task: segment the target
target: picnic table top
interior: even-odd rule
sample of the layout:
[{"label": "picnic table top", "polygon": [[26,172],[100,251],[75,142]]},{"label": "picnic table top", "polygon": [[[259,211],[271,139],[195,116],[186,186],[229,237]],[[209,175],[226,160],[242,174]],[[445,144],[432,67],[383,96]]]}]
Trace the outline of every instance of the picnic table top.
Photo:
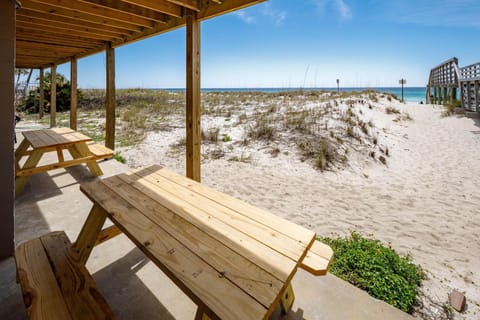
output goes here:
[{"label": "picnic table top", "polygon": [[273,311],[315,239],[315,233],[279,217],[158,166],[150,166],[104,179],[82,184],[81,189],[94,203],[107,211],[109,218],[145,253],[196,302],[200,302],[222,319],[266,319]]},{"label": "picnic table top", "polygon": [[89,141],[93,140],[91,138],[73,130],[69,128],[53,128],[49,129],[44,129],[28,131],[22,132],[23,136],[28,140],[31,146],[35,149],[52,147],[53,146],[59,146]]}]

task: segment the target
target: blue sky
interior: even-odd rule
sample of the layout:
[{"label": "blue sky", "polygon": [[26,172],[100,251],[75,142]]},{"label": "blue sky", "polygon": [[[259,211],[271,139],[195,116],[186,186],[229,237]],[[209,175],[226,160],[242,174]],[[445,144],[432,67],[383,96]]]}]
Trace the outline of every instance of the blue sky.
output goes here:
[{"label": "blue sky", "polygon": [[[458,57],[460,66],[480,61],[480,46],[478,39],[480,28],[480,0],[270,0],[258,5],[233,13],[202,22],[201,30],[202,44],[202,87],[332,87],[336,85],[335,79],[339,78],[342,87],[363,87],[398,86],[398,79],[407,78],[407,86],[425,86],[429,70],[434,66],[454,56]],[[116,87],[172,88],[185,86],[185,28],[116,49]],[[84,88],[103,88],[105,84],[105,57],[103,53],[79,60],[79,87]],[[59,72],[69,77],[69,64],[59,66]]]}]

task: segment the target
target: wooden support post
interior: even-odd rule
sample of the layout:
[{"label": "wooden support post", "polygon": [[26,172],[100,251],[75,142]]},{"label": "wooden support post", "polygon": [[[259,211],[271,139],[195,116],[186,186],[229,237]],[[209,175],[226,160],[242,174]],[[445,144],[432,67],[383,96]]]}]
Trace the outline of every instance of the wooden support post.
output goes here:
[{"label": "wooden support post", "polygon": [[431,103],[430,100],[430,87],[431,86],[427,85],[426,94],[426,98],[425,102],[426,104],[430,104]]},{"label": "wooden support post", "polygon": [[443,104],[446,104],[447,102],[448,93],[446,92],[448,92],[448,88],[446,87],[444,87],[443,90],[443,100],[442,98]]},{"label": "wooden support post", "polygon": [[467,97],[466,102],[467,106],[466,108],[470,111],[472,111],[471,104],[471,85],[469,80],[467,83],[466,81],[467,89]]},{"label": "wooden support post", "polygon": [[200,122],[201,118],[200,101],[201,97],[200,88],[200,21],[198,20],[197,13],[189,10],[187,14],[186,31],[186,55],[187,59],[186,64],[186,147],[186,169],[187,177],[200,182],[201,178],[200,164],[201,160],[200,156],[201,138],[201,126]]},{"label": "wooden support post", "polygon": [[[0,211],[0,260],[12,256],[14,249],[14,179],[15,173],[13,157],[15,127],[14,129],[15,105],[14,89],[15,51],[15,1],[0,1],[0,74],[0,105],[2,108],[2,116],[0,119],[0,168],[0,180],[2,184],[2,188],[0,188],[0,200],[2,204],[2,208]],[[2,294],[4,286],[2,283]]]},{"label": "wooden support post", "polygon": [[76,241],[71,248],[72,253],[76,256],[78,260],[84,264],[86,263],[102,229],[107,217],[107,213],[103,208],[96,204],[92,208],[88,216],[86,221],[81,230]]},{"label": "wooden support post", "polygon": [[39,73],[39,117],[40,119],[43,118],[44,114],[44,69],[42,68],[40,68]]},{"label": "wooden support post", "polygon": [[115,92],[115,52],[110,43],[109,43],[106,50],[106,121],[105,125],[106,129],[105,134],[105,146],[113,150],[115,149],[115,111],[116,107]]},{"label": "wooden support post", "polygon": [[282,313],[287,314],[290,310],[292,306],[295,299],[295,296],[291,284],[288,284],[280,300],[281,305]]},{"label": "wooden support post", "polygon": [[77,106],[78,102],[77,87],[77,59],[75,58],[71,58],[71,86],[70,109],[70,128],[74,130],[77,130]]},{"label": "wooden support post", "polygon": [[475,107],[477,112],[480,112],[480,108],[479,95],[479,82],[477,79],[475,82]]},{"label": "wooden support post", "polygon": [[433,103],[436,104],[437,104],[437,87],[434,87],[434,96]]},{"label": "wooden support post", "polygon": [[51,70],[51,91],[50,112],[50,127],[55,127],[56,125],[56,65],[52,65]]}]

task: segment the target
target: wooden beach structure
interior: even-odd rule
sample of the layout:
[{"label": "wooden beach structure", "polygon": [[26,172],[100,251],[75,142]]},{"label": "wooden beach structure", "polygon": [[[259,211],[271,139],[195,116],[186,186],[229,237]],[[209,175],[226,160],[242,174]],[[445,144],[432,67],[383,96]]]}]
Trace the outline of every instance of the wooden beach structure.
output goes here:
[{"label": "wooden beach structure", "polygon": [[446,61],[431,69],[426,92],[426,103],[441,104],[452,103],[456,96],[459,85],[459,80],[458,59],[454,57]]},{"label": "wooden beach structure", "polygon": [[[200,158],[200,56],[201,48],[200,29],[201,21],[258,3],[262,0],[0,0],[0,102],[5,111],[1,121],[0,171],[3,184],[0,195],[3,207],[0,217],[0,261],[15,254],[16,276],[21,287],[28,316],[32,319],[116,319],[114,314],[98,289],[85,264],[94,246],[123,233],[180,289],[198,306],[195,319],[268,319],[279,306],[284,313],[289,312],[295,298],[291,282],[298,268],[302,268],[314,275],[325,275],[333,256],[331,248],[317,241],[315,232],[201,185]],[[160,167],[151,167],[82,184],[80,188],[93,205],[75,242],[71,243],[64,231],[52,232],[23,242],[15,248],[14,228],[15,186],[19,194],[32,174],[85,163],[95,177],[103,174],[95,160],[110,157],[115,147],[115,48],[175,29],[186,26],[186,178]],[[105,146],[96,145],[91,139],[77,132],[77,88],[78,60],[102,52],[106,53]],[[23,132],[24,140],[14,153],[14,68],[37,68],[40,73],[40,92],[43,92],[45,68],[51,70],[50,129]],[[70,62],[71,92],[70,128],[56,128],[56,66]],[[51,165],[36,166],[43,154],[55,150],[59,161]],[[63,149],[68,149],[74,160],[63,159]],[[107,218],[114,224],[102,230]],[[43,97],[40,96],[40,110],[43,111]],[[19,160],[28,157],[22,168]]]},{"label": "wooden beach structure", "polygon": [[460,91],[460,101],[464,110],[468,112],[475,112],[480,113],[480,62],[460,68],[458,65],[458,59],[454,57],[431,69],[426,91],[426,103],[441,104],[453,103],[457,98],[457,92]]},{"label": "wooden beach structure", "polygon": [[[186,27],[186,127],[187,135],[186,152],[187,176],[195,180],[200,181],[200,60],[201,48],[200,29],[201,21],[259,3],[265,0],[161,0],[156,1],[136,0],[20,0],[1,0],[0,5],[0,61],[1,65],[0,82],[0,104],[4,111],[1,128],[1,154],[0,158],[2,187],[0,197],[4,208],[0,216],[0,258],[12,256],[14,247],[14,180],[15,174],[14,159],[14,68],[35,68],[40,70],[40,92],[43,92],[45,70],[49,69],[54,80],[58,64],[71,63],[71,96],[70,127],[75,131],[77,120],[77,88],[78,60],[88,56],[102,52],[106,52],[106,99],[105,103],[106,117],[105,146],[113,150],[115,146],[115,51],[117,47],[183,27]],[[52,87],[50,121],[51,127],[56,127],[55,81],[52,81]],[[40,96],[40,105],[43,106],[43,96]]]},{"label": "wooden beach structure", "polygon": [[468,111],[480,113],[480,98],[479,100],[480,92],[480,63],[476,63],[474,64],[460,68],[460,82],[461,98],[463,107]]}]

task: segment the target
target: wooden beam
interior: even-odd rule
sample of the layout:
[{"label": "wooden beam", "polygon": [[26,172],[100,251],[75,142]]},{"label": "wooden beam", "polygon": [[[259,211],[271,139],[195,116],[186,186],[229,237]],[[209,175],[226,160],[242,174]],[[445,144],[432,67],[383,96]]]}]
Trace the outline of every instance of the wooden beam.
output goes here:
[{"label": "wooden beam", "polygon": [[195,11],[191,11],[187,12],[186,33],[186,98],[186,161],[187,177],[200,182],[201,180],[200,164],[201,128],[200,120],[201,116],[200,105],[200,22]]},{"label": "wooden beam", "polygon": [[70,53],[74,54],[80,52],[78,51],[84,50],[84,48],[78,47],[74,47],[61,45],[49,44],[40,42],[32,41],[16,41],[16,49],[39,50],[52,51],[66,53]]},{"label": "wooden beam", "polygon": [[167,1],[181,6],[198,12],[199,11],[200,11],[199,1],[197,0],[167,0]]},{"label": "wooden beam", "polygon": [[71,62],[71,88],[70,115],[70,128],[74,130],[77,130],[77,106],[78,102],[77,87],[77,59],[72,57]]},{"label": "wooden beam", "polygon": [[115,149],[115,111],[116,107],[115,94],[115,49],[109,44],[106,50],[106,119],[105,146],[113,150]]},{"label": "wooden beam", "polygon": [[101,23],[93,22],[67,17],[40,12],[23,8],[21,8],[17,13],[17,18],[27,19],[33,22],[42,23],[49,25],[53,23],[59,25],[64,25],[66,29],[73,28],[81,30],[101,31],[102,33],[118,35],[126,35],[131,34],[131,31],[123,28],[109,26]]},{"label": "wooden beam", "polygon": [[108,17],[111,19],[123,22],[127,22],[131,24],[143,27],[149,28],[153,26],[153,22],[148,19],[127,13],[114,10],[107,7],[100,6],[89,2],[79,0],[75,1],[49,0],[32,0],[38,3],[42,3],[51,7],[51,10],[55,10],[56,8],[67,9],[77,12],[88,14],[103,18]]},{"label": "wooden beam", "polygon": [[179,6],[169,2],[163,1],[140,0],[123,0],[123,2],[125,2],[139,6],[156,11],[164,13],[171,16],[177,17],[181,17],[182,15],[182,8]]},{"label": "wooden beam", "polygon": [[44,112],[44,70],[45,69],[41,68],[39,70],[40,75],[39,73],[39,117],[40,119],[43,118]]},{"label": "wooden beam", "polygon": [[50,112],[50,127],[55,127],[56,125],[56,70],[57,66],[52,64],[51,69],[51,91]]},{"label": "wooden beam", "polygon": [[112,18],[108,16],[100,16],[70,9],[61,6],[53,7],[47,4],[35,2],[31,0],[22,0],[22,6],[27,9],[47,14],[52,16],[51,20],[54,20],[56,16],[66,17],[80,21],[84,21],[94,23],[96,23],[108,26],[121,28],[132,31],[138,31],[142,30],[142,27],[125,21],[120,21]]},{"label": "wooden beam", "polygon": [[113,9],[119,12],[130,14],[143,18],[147,18],[157,22],[165,22],[166,16],[162,13],[155,11],[151,10],[147,8],[132,4],[123,1],[115,0],[82,0],[83,2],[87,2],[95,4],[109,9]]}]

